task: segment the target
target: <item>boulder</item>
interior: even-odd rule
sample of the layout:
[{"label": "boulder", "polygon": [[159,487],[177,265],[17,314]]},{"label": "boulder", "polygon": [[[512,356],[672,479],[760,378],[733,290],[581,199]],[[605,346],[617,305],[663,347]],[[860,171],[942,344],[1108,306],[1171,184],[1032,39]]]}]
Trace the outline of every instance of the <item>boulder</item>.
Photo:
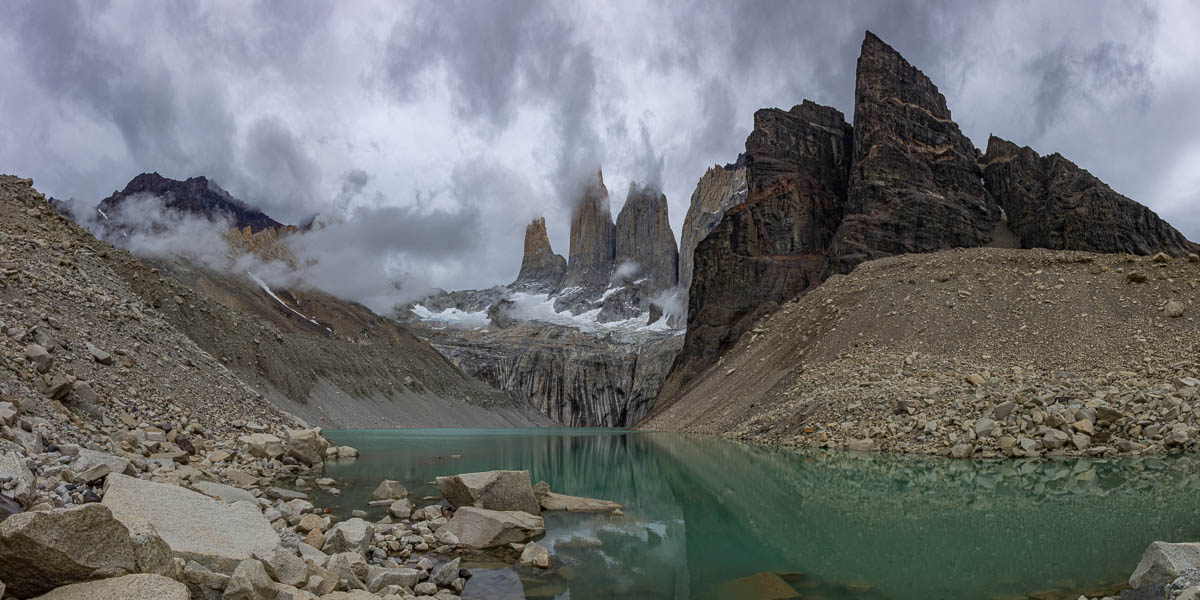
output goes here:
[{"label": "boulder", "polygon": [[313,428],[309,429],[298,429],[284,431],[287,444],[287,454],[308,465],[314,465],[322,463],[330,443],[321,434],[321,428]]},{"label": "boulder", "polygon": [[189,600],[189,591],[185,585],[172,579],[157,574],[134,574],[63,586],[36,598],[35,600],[100,600],[104,599],[137,600]]},{"label": "boulder", "polygon": [[294,552],[282,546],[276,546],[270,553],[256,553],[255,558],[261,562],[272,579],[286,585],[299,586],[303,585],[307,579],[307,567],[303,559]]},{"label": "boulder", "polygon": [[550,554],[548,550],[535,542],[531,542],[526,545],[520,556],[520,564],[524,566],[531,566],[541,568],[549,568]]},{"label": "boulder", "polygon": [[97,363],[108,366],[113,364],[113,360],[112,355],[89,342],[85,344],[87,351]]},{"label": "boulder", "polygon": [[332,554],[344,552],[355,552],[365,555],[369,550],[374,537],[374,525],[360,518],[353,518],[336,524],[325,533],[325,540],[321,550],[328,554]]},{"label": "boulder", "polygon": [[522,543],[546,533],[543,518],[519,511],[497,511],[466,506],[458,509],[454,515],[439,531],[444,530],[454,534],[463,544],[473,548],[488,548],[501,546],[512,543]]},{"label": "boulder", "polygon": [[493,471],[461,474],[447,477],[437,477],[436,482],[442,494],[450,504],[456,507],[472,507],[498,511],[520,511],[535,515],[540,513],[540,507],[534,495],[529,471],[513,471],[497,470]]},{"label": "boulder", "polygon": [[36,344],[31,344],[25,347],[25,356],[26,360],[32,363],[38,373],[47,373],[53,365],[53,358],[43,346]]},{"label": "boulder", "polygon": [[208,569],[225,574],[231,573],[244,560],[252,557],[255,551],[270,552],[280,541],[278,535],[262,515],[257,506],[246,502],[227,504],[204,495],[175,485],[155,483],[113,473],[106,480],[103,505],[109,507],[116,518],[131,527],[141,523],[150,523],[171,549],[174,556],[186,561],[193,560]]},{"label": "boulder", "polygon": [[371,498],[376,499],[385,500],[406,498],[408,494],[407,489],[400,482],[392,480],[383,480],[371,493]]},{"label": "boulder", "polygon": [[15,486],[3,493],[15,500],[23,506],[27,506],[32,500],[35,492],[36,479],[21,456],[12,452],[2,452],[0,456],[0,479],[6,479]]},{"label": "boulder", "polygon": [[1136,589],[1149,584],[1170,584],[1186,569],[1200,568],[1200,543],[1172,543],[1157,541],[1150,544],[1129,580],[1130,587]]},{"label": "boulder", "polygon": [[[377,593],[390,585],[397,585],[411,588],[421,580],[423,574],[419,570],[408,568],[388,568],[369,565],[366,585],[368,590],[373,593]],[[454,574],[457,576],[457,569]]]},{"label": "boulder", "polygon": [[169,546],[149,523],[139,523],[128,527],[130,538],[134,545],[135,557],[137,572],[155,574],[177,579],[178,569]]},{"label": "boulder", "polygon": [[117,519],[107,507],[94,503],[77,507],[15,514],[0,523],[0,580],[8,585],[8,593],[24,598],[46,593],[57,587],[90,580],[131,574],[137,571],[135,546],[125,525]]},{"label": "boulder", "polygon": [[412,512],[412,508],[410,502],[406,499],[398,499],[389,505],[389,511],[392,516],[402,519],[408,519]]},{"label": "boulder", "polygon": [[208,569],[194,561],[187,561],[182,571],[182,580],[187,586],[192,598],[200,600],[218,600],[229,581],[229,575],[215,572]]},{"label": "boulder", "polygon": [[264,566],[260,561],[253,559],[247,559],[240,562],[232,574],[222,596],[223,600],[274,600],[276,595],[274,586]]},{"label": "boulder", "polygon": [[366,589],[366,585],[362,580],[368,576],[369,566],[361,553],[351,551],[337,553],[330,556],[326,568],[335,574],[338,578],[346,580],[349,589]]},{"label": "boulder", "polygon": [[256,433],[239,437],[238,439],[252,456],[259,458],[276,458],[284,454],[284,447],[281,440],[277,437],[273,435],[265,433]]},{"label": "boulder", "polygon": [[547,491],[542,497],[540,503],[542,509],[552,511],[585,512],[609,512],[623,508],[621,504],[610,501],[565,495]]},{"label": "boulder", "polygon": [[224,484],[206,481],[200,481],[192,484],[193,489],[205,495],[222,501],[231,504],[236,502],[243,501],[254,503],[256,498],[249,491]]},{"label": "boulder", "polygon": [[443,587],[450,587],[459,576],[461,558],[455,558],[437,569],[429,580],[436,585]]}]

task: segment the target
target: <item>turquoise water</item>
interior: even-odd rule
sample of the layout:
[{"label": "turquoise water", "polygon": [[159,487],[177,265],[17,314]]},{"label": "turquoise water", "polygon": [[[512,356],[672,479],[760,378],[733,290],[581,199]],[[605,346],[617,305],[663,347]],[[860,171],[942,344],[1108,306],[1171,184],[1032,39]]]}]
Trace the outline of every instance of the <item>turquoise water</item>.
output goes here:
[{"label": "turquoise water", "polygon": [[341,496],[318,495],[317,502],[343,513],[366,506],[370,490],[384,477],[404,482],[416,498],[436,498],[435,476],[495,469],[527,469],[558,492],[618,501],[625,505],[625,516],[546,513],[546,544],[555,559],[549,572],[479,564],[464,596],[468,598],[553,598],[577,600],[621,598],[729,598],[724,582],[765,572],[778,573],[804,598],[912,599],[1023,598],[1036,591],[1065,590],[1070,597],[1119,584],[1128,577],[1150,540],[1189,541],[1200,540],[1200,459],[1191,456],[1116,460],[1014,461],[954,461],[916,457],[792,450],[745,444],[711,437],[602,429],[440,429],[327,432],[331,440],[359,448],[361,458],[327,465],[327,475],[340,481]]}]

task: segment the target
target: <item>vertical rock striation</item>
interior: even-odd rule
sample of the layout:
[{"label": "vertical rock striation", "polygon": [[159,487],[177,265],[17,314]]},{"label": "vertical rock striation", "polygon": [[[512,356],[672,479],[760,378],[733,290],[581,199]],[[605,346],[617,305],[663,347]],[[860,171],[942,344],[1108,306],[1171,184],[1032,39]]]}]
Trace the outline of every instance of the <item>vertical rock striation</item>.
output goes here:
[{"label": "vertical rock striation", "polygon": [[710,364],[758,318],[782,301],[821,281],[827,254],[845,207],[852,130],[838,110],[808,101],[789,110],[765,109],[755,112],[755,128],[747,139],[745,157],[747,200],[728,209],[717,226],[696,246],[692,279],[688,299],[688,326],[685,348],[677,362],[673,376],[685,380]]},{"label": "vertical rock striation", "polygon": [[534,291],[550,291],[558,288],[566,274],[567,262],[561,255],[554,254],[549,241],[544,217],[537,217],[526,227],[523,256],[520,271],[511,288]]},{"label": "vertical rock striation", "polygon": [[615,226],[612,220],[608,193],[603,181],[601,172],[597,172],[596,178],[585,185],[582,196],[574,211],[571,225],[568,267],[562,287],[579,287],[589,290],[602,290],[607,287],[614,268],[615,250]]},{"label": "vertical rock striation", "polygon": [[990,200],[982,183],[977,150],[952,119],[944,97],[926,76],[871,32],[866,33],[857,66],[854,125],[854,156],[846,215],[830,258],[832,272],[846,273],[865,260],[906,253],[988,245],[1000,218],[1000,209]]},{"label": "vertical rock striation", "polygon": [[647,279],[641,290],[650,295],[675,287],[678,269],[679,256],[674,235],[669,222],[667,199],[659,190],[631,183],[625,204],[617,217],[615,232],[615,264],[620,268],[627,265],[635,265],[636,269],[627,277],[632,280]]},{"label": "vertical rock striation", "polygon": [[1009,227],[1020,241],[1021,247],[1146,255],[1160,252],[1183,257],[1194,250],[1182,234],[1156,215],[1152,210],[1116,192],[1090,173],[1056,153],[1042,157],[1029,147],[1022,147],[992,135],[984,159],[983,175],[988,191],[1005,211]]}]

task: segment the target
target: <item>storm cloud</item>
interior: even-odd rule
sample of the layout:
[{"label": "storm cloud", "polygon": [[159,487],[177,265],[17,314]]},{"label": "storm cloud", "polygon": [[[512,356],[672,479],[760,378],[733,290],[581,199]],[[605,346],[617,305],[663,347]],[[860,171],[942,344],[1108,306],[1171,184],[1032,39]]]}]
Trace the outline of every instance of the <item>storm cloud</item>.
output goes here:
[{"label": "storm cloud", "polygon": [[[340,248],[321,280],[375,298],[374,282],[400,280],[451,289],[508,283],[519,267],[524,225],[534,216],[545,215],[553,247],[565,255],[571,210],[584,180],[601,167],[610,190],[623,190],[633,181],[662,187],[678,236],[692,188],[708,166],[732,162],[742,149],[758,107],[790,107],[805,98],[834,106],[852,120],[855,62],[865,29],[876,33],[933,78],[965,132],[981,148],[992,133],[1045,153],[1060,152],[1125,194],[1154,208],[1192,239],[1200,238],[1200,70],[1200,9],[1187,2],[1092,1],[973,3],[939,0],[832,2],[645,2],[567,3],[544,0],[412,2],[178,2],[15,0],[0,23],[0,171],[32,177],[43,192],[90,207],[143,170],[179,179],[203,175],[279,220],[296,224],[315,215],[327,226],[311,237],[312,251]],[[340,281],[347,270],[382,272],[382,277]],[[615,214],[624,198],[613,196]]]}]

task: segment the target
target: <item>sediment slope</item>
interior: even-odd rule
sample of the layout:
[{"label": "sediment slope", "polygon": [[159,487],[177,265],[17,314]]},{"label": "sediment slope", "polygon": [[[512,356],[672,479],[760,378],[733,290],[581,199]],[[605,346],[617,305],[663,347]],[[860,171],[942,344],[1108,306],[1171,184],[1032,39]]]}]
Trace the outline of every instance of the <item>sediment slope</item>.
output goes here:
[{"label": "sediment slope", "polygon": [[1150,453],[1196,448],[1200,435],[1200,324],[1200,260],[1037,250],[975,249],[893,257],[864,263],[847,276],[837,276],[757,322],[716,365],[695,379],[674,398],[663,398],[641,428],[711,433],[783,445],[842,447],[961,456]]}]

